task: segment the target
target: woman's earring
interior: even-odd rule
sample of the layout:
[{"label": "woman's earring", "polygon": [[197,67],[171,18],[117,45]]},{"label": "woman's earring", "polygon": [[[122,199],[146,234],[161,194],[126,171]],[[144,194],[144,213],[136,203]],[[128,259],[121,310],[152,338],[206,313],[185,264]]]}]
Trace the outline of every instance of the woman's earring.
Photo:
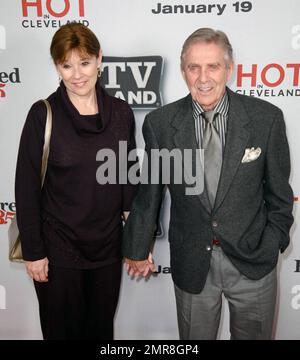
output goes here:
[{"label": "woman's earring", "polygon": [[101,76],[101,72],[100,68],[101,67],[97,68],[98,74],[97,75],[99,79]]}]

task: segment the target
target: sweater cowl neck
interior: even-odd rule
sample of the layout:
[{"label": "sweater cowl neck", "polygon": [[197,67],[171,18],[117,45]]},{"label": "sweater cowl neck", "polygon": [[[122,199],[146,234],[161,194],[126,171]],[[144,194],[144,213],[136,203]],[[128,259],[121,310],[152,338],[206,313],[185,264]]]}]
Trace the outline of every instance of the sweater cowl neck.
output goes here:
[{"label": "sweater cowl neck", "polygon": [[70,99],[67,93],[66,88],[62,80],[57,90],[57,93],[62,103],[63,108],[72,121],[74,127],[79,134],[95,134],[103,132],[109,122],[111,113],[111,101],[110,97],[104,90],[100,84],[97,80],[96,87],[96,91],[99,113],[94,115],[81,115],[77,109],[73,104]]}]

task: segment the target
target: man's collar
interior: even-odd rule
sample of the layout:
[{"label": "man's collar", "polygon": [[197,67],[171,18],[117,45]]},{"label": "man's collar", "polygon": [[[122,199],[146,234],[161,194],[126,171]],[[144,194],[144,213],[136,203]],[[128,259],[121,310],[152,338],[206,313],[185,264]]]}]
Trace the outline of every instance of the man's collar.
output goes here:
[{"label": "man's collar", "polygon": [[[226,89],[224,94],[218,103],[213,110],[214,110],[215,113],[218,113],[224,116],[227,116],[229,107],[229,101],[227,91]],[[193,113],[196,115],[198,115],[204,112],[204,110],[202,106],[197,102],[193,99],[192,98]]]}]

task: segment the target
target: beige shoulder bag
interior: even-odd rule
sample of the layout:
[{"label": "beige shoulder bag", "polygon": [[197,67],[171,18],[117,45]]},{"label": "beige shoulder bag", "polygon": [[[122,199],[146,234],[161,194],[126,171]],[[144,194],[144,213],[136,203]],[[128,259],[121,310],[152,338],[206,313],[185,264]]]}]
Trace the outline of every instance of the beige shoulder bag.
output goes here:
[{"label": "beige shoulder bag", "polygon": [[[17,223],[17,216],[15,215],[11,222],[8,230],[9,246],[9,260],[16,262],[23,262],[22,251],[19,231]],[[50,140],[52,128],[52,112],[50,104],[47,100],[43,100],[46,106],[47,110],[47,116],[45,128],[44,141],[42,160],[41,173],[41,189],[43,186],[47,169],[49,152],[50,148]]]}]

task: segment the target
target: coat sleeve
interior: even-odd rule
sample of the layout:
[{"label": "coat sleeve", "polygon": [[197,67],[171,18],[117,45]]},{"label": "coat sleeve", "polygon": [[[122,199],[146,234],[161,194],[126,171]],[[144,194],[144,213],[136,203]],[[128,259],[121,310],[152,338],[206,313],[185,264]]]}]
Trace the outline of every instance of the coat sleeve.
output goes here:
[{"label": "coat sleeve", "polygon": [[[127,116],[128,124],[128,130],[127,151],[127,155],[126,159],[127,163],[127,183],[122,186],[122,211],[130,211],[132,204],[134,198],[137,192],[138,184],[134,182],[132,177],[139,177],[139,164],[136,150],[135,131],[135,122],[134,115],[131,109],[128,106],[128,118]],[[131,172],[134,175],[130,177]]]},{"label": "coat sleeve", "polygon": [[46,119],[46,108],[42,102],[38,102],[33,105],[28,114],[21,136],[18,154],[15,181],[15,191],[17,215],[17,220],[20,233],[22,251],[24,260],[32,261],[44,258],[46,254],[45,246],[43,241],[41,227],[41,164],[44,139],[44,134]]},{"label": "coat sleeve", "polygon": [[[143,126],[143,134],[145,142],[145,150],[142,169],[141,183],[139,187],[137,195],[134,200],[132,209],[124,228],[123,242],[122,246],[123,252],[123,256],[135,260],[143,260],[148,257],[156,227],[157,219],[162,199],[162,195],[164,186],[161,181],[161,171],[160,164],[155,164],[158,166],[151,166],[151,150],[159,148],[150,120],[149,116],[146,116]],[[150,180],[152,173],[157,171],[159,172],[158,176],[153,177],[159,180],[152,184]]]},{"label": "coat sleeve", "polygon": [[270,133],[267,150],[267,159],[265,168],[264,187],[264,198],[268,213],[266,228],[270,229],[278,240],[280,250],[283,252],[287,247],[289,243],[289,231],[293,221],[292,208],[293,210],[293,192],[289,184],[290,168],[290,159],[289,148],[286,133],[285,124],[281,110],[274,120]]}]

